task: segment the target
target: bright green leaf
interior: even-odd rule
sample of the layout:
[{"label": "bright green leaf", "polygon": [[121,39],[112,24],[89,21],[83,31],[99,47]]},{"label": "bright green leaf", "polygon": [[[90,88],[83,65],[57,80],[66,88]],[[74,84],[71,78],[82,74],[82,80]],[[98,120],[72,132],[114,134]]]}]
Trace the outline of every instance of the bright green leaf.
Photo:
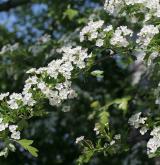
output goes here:
[{"label": "bright green leaf", "polygon": [[33,142],[33,140],[22,139],[22,140],[17,141],[17,143],[19,143],[22,147],[28,151],[35,157],[39,156],[38,155],[38,152],[37,154],[38,150],[39,149],[35,149],[37,148],[31,146],[31,145]]},{"label": "bright green leaf", "polygon": [[64,12],[64,16],[69,18],[69,20],[71,20],[78,15],[78,11],[74,9],[69,8]]}]

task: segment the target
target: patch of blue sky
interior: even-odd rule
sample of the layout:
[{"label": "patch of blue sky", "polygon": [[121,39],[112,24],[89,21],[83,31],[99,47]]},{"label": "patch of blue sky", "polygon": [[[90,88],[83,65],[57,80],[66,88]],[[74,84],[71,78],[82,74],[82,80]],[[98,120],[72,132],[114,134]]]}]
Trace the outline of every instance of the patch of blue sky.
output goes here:
[{"label": "patch of blue sky", "polygon": [[35,3],[37,4],[33,4],[31,7],[32,11],[34,15],[39,15],[48,10],[48,6],[46,4],[40,3]]},{"label": "patch of blue sky", "polygon": [[5,27],[9,30],[7,31],[13,32],[14,31],[13,26],[17,21],[17,17],[14,12],[8,12],[10,13],[5,12],[1,12],[0,15],[0,25],[6,26]]},{"label": "patch of blue sky", "polygon": [[[16,28],[16,33],[18,37],[26,36],[26,41],[29,40],[29,36],[27,36],[28,32],[28,29],[30,29],[31,33],[34,33],[34,36],[35,38],[40,36],[43,33],[38,29],[34,28],[31,21],[30,20],[31,16],[27,15],[26,15],[24,19],[27,20],[24,24],[20,24],[16,22],[19,22],[19,18],[14,11],[15,10],[12,10],[8,12],[0,12],[0,25],[6,27],[9,32],[14,32]],[[38,3],[36,3],[31,6],[31,9],[33,16],[38,16],[42,14],[48,10],[48,8],[46,4]],[[4,2],[4,0],[0,0],[0,3]]]}]

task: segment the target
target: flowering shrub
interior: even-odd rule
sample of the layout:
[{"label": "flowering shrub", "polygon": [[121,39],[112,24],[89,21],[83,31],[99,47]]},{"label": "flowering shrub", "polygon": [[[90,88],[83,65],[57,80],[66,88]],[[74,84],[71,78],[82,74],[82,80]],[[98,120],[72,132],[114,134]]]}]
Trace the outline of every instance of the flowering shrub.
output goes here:
[{"label": "flowering shrub", "polygon": [[[159,156],[160,138],[160,128],[159,124],[160,118],[157,118],[160,103],[159,92],[159,63],[160,43],[159,39],[160,35],[159,31],[160,27],[159,16],[160,18],[160,2],[157,0],[153,0],[151,4],[148,0],[105,0],[104,9],[106,15],[109,19],[103,21],[100,17],[92,16],[86,26],[80,30],[79,40],[76,44],[74,43],[70,46],[66,45],[61,48],[58,47],[55,52],[59,57],[49,62],[47,66],[39,68],[31,68],[26,73],[28,76],[21,93],[2,93],[0,96],[1,105],[0,106],[0,137],[3,142],[3,148],[0,155],[6,157],[9,151],[15,151],[17,143],[20,145],[34,156],[38,156],[38,150],[32,146],[33,141],[21,136],[21,132],[26,128],[21,121],[23,119],[28,120],[36,116],[44,116],[43,107],[48,100],[51,106],[61,106],[71,99],[76,99],[78,96],[78,89],[75,88],[74,83],[77,77],[83,72],[85,76],[91,75],[101,82],[106,70],[94,70],[94,66],[103,55],[121,61],[123,67],[123,62],[127,61],[127,68],[135,68],[138,64],[142,69],[134,73],[132,85],[136,89],[143,79],[146,83],[145,87],[146,93],[145,99],[132,92],[123,95],[122,97],[110,100],[101,100],[98,98],[91,99],[91,107],[95,112],[96,123],[94,128],[96,139],[89,140],[83,135],[75,139],[75,143],[80,145],[83,151],[77,161],[77,164],[87,163],[97,154],[102,153],[106,156],[129,151],[130,144],[128,142],[127,138],[132,131],[136,129],[140,132],[141,136],[148,136],[146,144],[146,152],[149,157],[154,157]],[[123,127],[120,129],[115,129],[111,122],[112,116],[109,109],[113,108],[117,110],[121,110],[126,120]],[[9,52],[11,53],[18,49],[18,44],[6,45],[1,49],[0,55]],[[38,41],[36,45],[45,46],[52,38],[45,36]],[[34,46],[29,48],[29,51],[36,54],[38,50]],[[140,102],[146,102],[145,106]],[[150,99],[150,95],[155,99]],[[146,76],[144,80],[142,75]],[[137,93],[141,93],[137,89]],[[132,112],[133,108],[136,112]],[[152,103],[146,103],[150,101]],[[123,129],[127,129],[123,132]]]}]

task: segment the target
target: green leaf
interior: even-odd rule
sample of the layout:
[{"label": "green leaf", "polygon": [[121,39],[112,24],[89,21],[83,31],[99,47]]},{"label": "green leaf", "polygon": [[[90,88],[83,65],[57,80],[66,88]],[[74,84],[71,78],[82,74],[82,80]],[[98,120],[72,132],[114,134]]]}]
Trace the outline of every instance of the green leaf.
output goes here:
[{"label": "green leaf", "polygon": [[38,157],[38,152],[37,154],[38,150],[38,149],[34,147],[30,146],[28,146],[28,150],[34,157]]},{"label": "green leaf", "polygon": [[98,108],[96,109],[100,108],[100,104],[99,101],[95,101],[91,103],[90,107],[94,109],[95,109]]},{"label": "green leaf", "polygon": [[33,140],[21,139],[23,140],[16,141],[23,146],[27,146],[33,144]]},{"label": "green leaf", "polygon": [[109,107],[115,104],[119,106],[117,107],[124,112],[124,114],[127,112],[128,108],[128,103],[131,99],[131,97],[129,96],[125,97],[119,99],[116,99],[107,103],[105,106],[101,107],[101,110],[108,110]]},{"label": "green leaf", "polygon": [[128,108],[128,103],[131,98],[132,97],[123,97],[125,98],[117,99],[116,98],[115,103],[118,104],[119,109],[123,110],[125,114]]},{"label": "green leaf", "polygon": [[91,74],[91,75],[99,78],[103,78],[103,75],[104,71],[98,70],[94,70],[96,71],[92,71]]},{"label": "green leaf", "polygon": [[70,20],[71,20],[78,15],[78,11],[74,9],[69,8],[64,12],[64,16],[68,17],[69,19]]},{"label": "green leaf", "polygon": [[38,152],[37,154],[38,150],[39,149],[35,149],[37,148],[31,146],[32,143],[33,145],[33,140],[22,139],[22,140],[17,141],[17,143],[18,143],[25,149],[31,153],[34,157],[38,157]]},{"label": "green leaf", "polygon": [[99,115],[99,117],[100,123],[104,125],[108,123],[109,121],[109,113],[105,111],[102,111]]},{"label": "green leaf", "polygon": [[94,154],[94,150],[88,150],[86,151],[79,157],[77,161],[78,165],[81,165],[85,163],[88,163],[93,156]]}]

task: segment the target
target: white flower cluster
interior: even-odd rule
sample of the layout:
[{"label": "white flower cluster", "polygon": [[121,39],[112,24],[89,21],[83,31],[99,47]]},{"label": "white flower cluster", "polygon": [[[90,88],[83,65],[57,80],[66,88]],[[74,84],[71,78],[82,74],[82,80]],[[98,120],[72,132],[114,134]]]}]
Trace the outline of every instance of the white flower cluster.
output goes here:
[{"label": "white flower cluster", "polygon": [[113,26],[111,25],[109,25],[103,29],[99,34],[98,39],[96,41],[96,46],[98,47],[102,47],[104,44],[104,39],[106,36],[106,34],[113,30]]},{"label": "white flower cluster", "polygon": [[10,44],[4,45],[1,49],[0,54],[2,54],[9,51],[12,52],[18,49],[19,45],[20,44],[16,43],[12,45]]},{"label": "white flower cluster", "polygon": [[65,100],[73,98],[77,96],[75,92],[71,87],[71,82],[69,81],[65,81],[67,82],[57,84],[55,88],[55,90],[51,90],[49,94],[47,96],[50,102],[50,104],[54,106],[54,105],[58,106],[63,100]]},{"label": "white flower cluster", "polygon": [[147,143],[147,153],[149,154],[151,154],[155,153],[160,146],[160,127],[155,127],[150,134],[152,137],[152,139],[151,137]]},{"label": "white flower cluster", "polygon": [[10,108],[13,109],[18,109],[19,105],[18,107],[18,101],[21,101],[22,99],[22,95],[17,93],[14,93],[9,96],[9,100],[7,102]]},{"label": "white flower cluster", "polygon": [[33,95],[31,91],[33,90],[31,90],[32,86],[33,86],[38,83],[37,78],[36,76],[31,76],[33,77],[29,77],[26,81],[23,89],[22,95],[23,97],[22,101],[24,105],[27,105],[32,107],[33,106],[37,103],[36,102],[33,98]]},{"label": "white flower cluster", "polygon": [[29,85],[31,84],[25,84],[25,86],[21,95],[21,93],[13,93],[9,96],[9,95],[9,93],[0,94],[0,99],[1,101],[8,96],[10,97],[9,98],[7,101],[7,103],[10,109],[17,109],[24,105],[33,106],[36,102],[37,101],[33,100],[32,95],[32,93],[30,93],[25,89],[28,88],[28,91],[31,87],[31,85],[29,89]]},{"label": "white flower cluster", "polygon": [[102,20],[98,20],[100,21],[97,21],[93,22],[95,21],[90,21],[87,26],[86,26],[81,30],[80,35],[80,40],[81,42],[85,40],[85,37],[88,37],[88,40],[91,41],[98,38],[98,36],[99,32],[98,32],[102,27],[104,23],[104,21]]},{"label": "white flower cluster", "polygon": [[121,47],[126,47],[130,44],[129,43],[126,37],[129,36],[130,38],[133,34],[133,31],[127,28],[127,26],[121,26],[117,28],[114,33],[112,39],[111,37],[110,43],[111,45],[115,45]]},{"label": "white flower cluster", "polygon": [[[87,26],[84,27],[80,33],[80,40],[81,42],[87,39],[90,41],[96,40],[96,46],[98,47],[102,47],[104,44],[104,38],[105,38],[107,33],[111,31],[113,31],[113,27],[114,26],[110,25],[105,28],[103,28],[104,21],[100,20],[101,21],[95,21],[97,22],[90,21]],[[132,37],[133,33],[134,32],[126,27],[128,26],[121,26],[117,28],[113,34],[113,35],[110,41],[110,44],[116,46],[123,47],[127,47],[129,44],[128,38]]]},{"label": "white flower cluster", "polygon": [[5,97],[9,96],[9,92],[5,93],[1,93],[0,96],[0,101],[2,101]]},{"label": "white flower cluster", "polygon": [[109,14],[114,15],[116,16],[121,10],[124,5],[124,1],[122,0],[106,0],[104,6],[104,8]]},{"label": "white flower cluster", "polygon": [[63,55],[61,59],[55,60],[49,63],[47,67],[38,69],[39,70],[32,70],[36,73],[34,74],[40,74],[47,73],[50,79],[51,78],[57,79],[59,75],[60,76],[63,76],[65,79],[66,80],[62,83],[57,83],[53,90],[52,88],[54,87],[47,87],[46,83],[42,81],[37,85],[38,87],[42,92],[49,100],[51,105],[59,105],[62,101],[67,99],[76,97],[76,93],[75,92],[71,87],[71,81],[70,81],[72,73],[75,68],[79,68],[81,69],[85,68],[85,63],[88,58],[91,57],[91,53],[89,56],[87,53],[87,49],[82,49],[82,47],[78,46],[74,48],[68,47],[64,47],[59,50],[59,52]]},{"label": "white flower cluster", "polygon": [[[106,0],[105,3],[104,8],[110,15],[114,15],[115,16],[120,15],[120,13],[124,7],[131,5],[135,5],[137,4],[141,5],[140,8],[141,6],[141,11],[142,11],[146,12],[147,10],[147,14],[150,15],[150,19],[152,15],[156,17],[160,17],[160,4],[159,0],[151,0],[153,1],[145,0]],[[149,9],[149,13],[147,9],[146,11],[145,8]],[[121,14],[123,14],[122,12]]]},{"label": "white flower cluster", "polygon": [[81,42],[85,40],[94,41],[92,40],[96,41],[96,44],[94,44],[98,47],[102,47],[104,44],[104,39],[107,33],[113,30],[113,26],[111,25],[106,26],[108,27],[103,28],[104,21],[102,20],[98,20],[100,21],[91,21],[81,30],[80,35],[80,40]]},{"label": "white flower cluster", "polygon": [[131,116],[129,119],[128,123],[132,126],[137,129],[140,128],[140,133],[143,135],[148,131],[147,126],[146,128],[145,123],[147,119],[147,117],[141,117],[141,113],[142,114],[140,111],[139,113],[137,113]]},{"label": "white flower cluster", "polygon": [[11,133],[11,138],[14,139],[19,140],[20,138],[20,131],[17,131],[18,126],[16,125],[9,125],[9,130],[12,134]]},{"label": "white flower cluster", "polygon": [[4,123],[3,120],[3,118],[0,118],[0,132],[7,130],[5,129],[9,129],[9,130],[11,134],[11,139],[18,140],[20,139],[20,131],[17,131],[18,127],[17,125],[9,125],[8,123]]},{"label": "white flower cluster", "polygon": [[159,30],[157,26],[151,25],[144,25],[140,32],[138,34],[138,39],[136,40],[136,44],[137,43],[139,44],[141,48],[143,48],[147,47],[155,35],[159,33]]},{"label": "white flower cluster", "polygon": [[[63,54],[61,59],[54,60],[49,63],[47,67],[45,67],[37,69],[33,68],[28,71],[27,72],[27,73],[32,75],[25,82],[25,84],[22,93],[14,93],[10,95],[10,96],[9,95],[9,93],[4,93],[0,95],[0,99],[1,101],[5,99],[10,109],[16,109],[20,108],[24,106],[28,106],[31,107],[35,105],[36,101],[36,96],[34,99],[34,93],[40,92],[48,98],[51,105],[55,105],[57,106],[64,100],[76,97],[76,95],[75,91],[71,88],[71,84],[72,72],[77,68],[81,69],[85,68],[86,64],[86,60],[91,57],[91,53],[89,56],[86,49],[82,49],[82,47],[78,46],[74,48],[68,47],[64,47],[58,51]],[[11,139],[16,139],[16,140],[20,139],[20,132],[16,130],[19,128],[15,125],[10,125],[2,123],[0,125],[0,130],[3,131],[8,128],[11,133]],[[54,82],[58,82],[56,84],[52,83],[48,84],[45,80],[46,78],[54,80]],[[60,77],[65,80],[62,81],[62,82],[57,81]],[[78,142],[84,138],[82,137],[79,139],[77,139],[77,143]],[[6,97],[10,97],[8,98],[10,99],[6,99]]]},{"label": "white flower cluster", "polygon": [[[57,106],[64,100],[73,98],[77,96],[75,91],[71,88],[71,83],[70,79],[72,78],[72,73],[75,68],[77,68],[81,69],[85,68],[86,62],[87,59],[91,57],[91,53],[89,56],[86,49],[82,49],[81,45],[74,48],[68,47],[64,47],[59,50],[59,52],[63,54],[61,59],[54,60],[49,63],[47,67],[45,67],[37,69],[33,68],[28,71],[26,72],[30,74],[34,74],[34,75],[28,78],[25,82],[25,84],[22,93],[14,93],[9,96],[9,100],[7,100],[7,103],[10,109],[18,109],[24,106],[26,106],[33,107],[36,103],[36,98],[34,98],[34,93],[37,91],[41,91],[43,95],[48,98],[51,105],[55,105]],[[54,83],[49,85],[44,81],[44,77],[48,77],[49,79],[53,79],[56,81],[59,77],[63,77],[65,81],[54,84]],[[10,94],[9,93],[5,93],[0,95],[0,99],[1,101],[6,97]]]}]

